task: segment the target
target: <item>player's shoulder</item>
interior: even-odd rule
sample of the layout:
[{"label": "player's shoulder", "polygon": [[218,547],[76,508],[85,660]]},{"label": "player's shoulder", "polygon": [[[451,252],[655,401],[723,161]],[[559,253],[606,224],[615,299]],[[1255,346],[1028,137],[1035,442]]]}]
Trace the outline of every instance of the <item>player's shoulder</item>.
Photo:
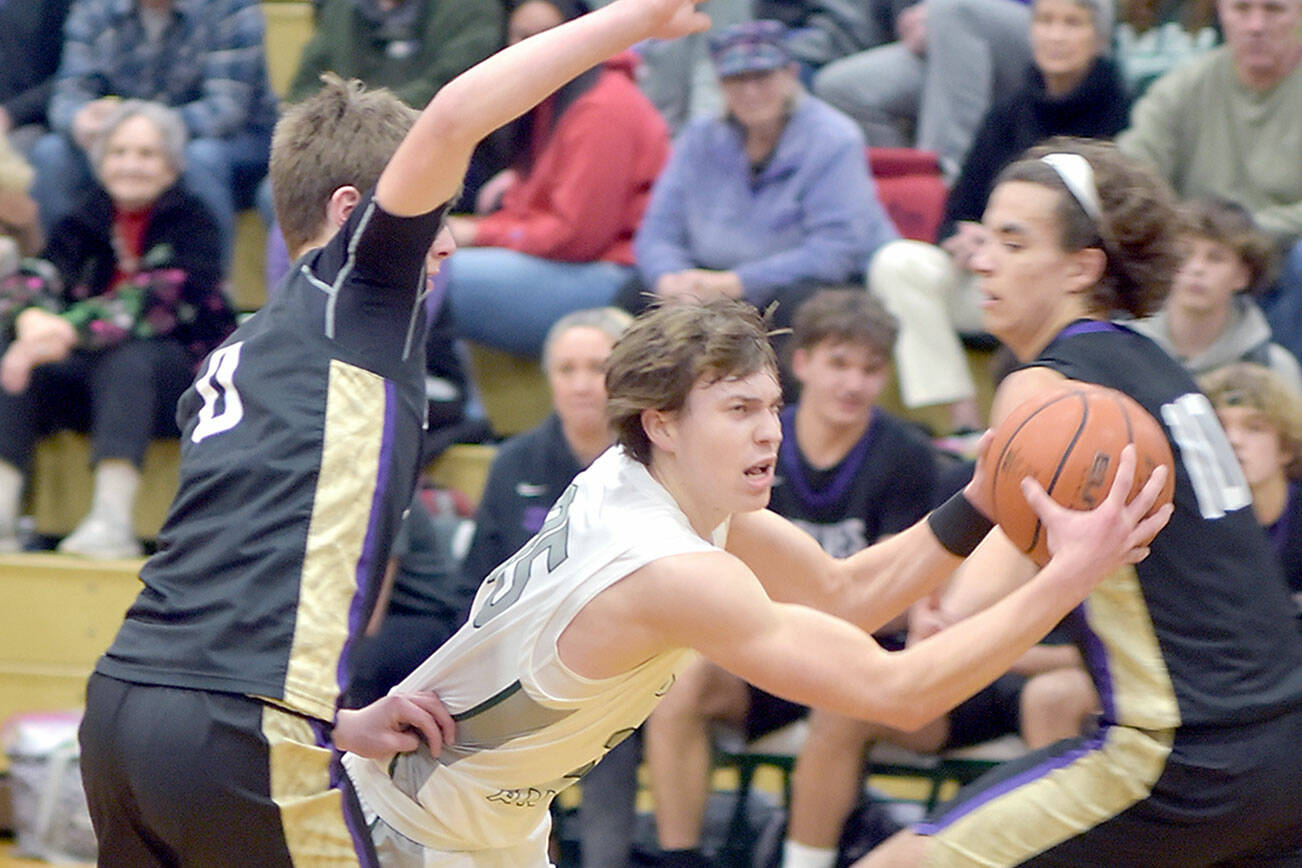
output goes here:
[{"label": "player's shoulder", "polygon": [[1064,374],[1047,365],[1030,365],[1016,370],[1006,376],[1000,384],[994,396],[991,412],[991,424],[996,425],[1012,410],[1024,402],[1041,393],[1062,387],[1068,380]]},{"label": "player's shoulder", "polygon": [[729,581],[753,575],[748,567],[735,555],[720,548],[667,554],[652,559],[629,576],[637,576],[641,583],[657,586],[659,590],[666,592],[678,592],[687,591],[703,582]]}]

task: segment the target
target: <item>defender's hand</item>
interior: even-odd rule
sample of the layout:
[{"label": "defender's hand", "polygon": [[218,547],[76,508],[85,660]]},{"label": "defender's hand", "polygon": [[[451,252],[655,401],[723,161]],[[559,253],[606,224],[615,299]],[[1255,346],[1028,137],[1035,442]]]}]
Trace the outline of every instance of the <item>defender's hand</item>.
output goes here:
[{"label": "defender's hand", "polygon": [[455,736],[455,726],[451,715],[433,693],[400,693],[388,695],[360,709],[340,709],[332,736],[335,746],[370,759],[383,759],[398,753],[414,751],[424,742],[432,755],[437,756],[443,745],[452,743]]}]

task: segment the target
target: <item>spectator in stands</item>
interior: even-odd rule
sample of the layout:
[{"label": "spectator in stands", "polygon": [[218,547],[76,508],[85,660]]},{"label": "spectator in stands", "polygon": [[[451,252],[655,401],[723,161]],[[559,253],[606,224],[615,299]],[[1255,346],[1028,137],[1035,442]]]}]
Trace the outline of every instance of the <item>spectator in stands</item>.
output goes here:
[{"label": "spectator in stands", "polygon": [[1151,164],[1186,199],[1214,197],[1236,201],[1251,211],[1255,224],[1288,250],[1278,282],[1259,297],[1276,340],[1296,356],[1302,355],[1302,160],[1293,158],[1302,139],[1302,0],[1217,0],[1217,10],[1226,43],[1168,73],[1153,84],[1133,108],[1130,127],[1117,138],[1120,149]]},{"label": "spectator in stands", "polygon": [[220,249],[229,257],[237,207],[251,204],[256,185],[266,173],[271,130],[276,118],[276,102],[267,82],[263,14],[258,0],[74,0],[65,26],[65,45],[49,107],[50,133],[38,140],[31,156],[38,173],[33,191],[47,229],[68,214],[81,190],[92,181],[86,157],[118,100],[135,98],[159,102],[180,111],[188,133],[184,179],[191,192],[205,203],[216,219]]},{"label": "spectator in stands", "polygon": [[992,100],[1016,87],[1031,54],[1025,37],[1029,13],[1026,0],[921,0],[900,12],[896,20],[897,41],[830,63],[814,79],[813,92],[861,123],[870,146],[912,146],[937,152],[947,177],[953,177],[961,165],[984,114]]},{"label": "spectator in stands", "polygon": [[294,103],[318,91],[322,72],[330,71],[346,79],[359,79],[371,87],[385,86],[412,107],[424,106],[444,83],[499,48],[504,16],[500,0],[325,0],[319,9],[312,37],[305,46],[286,98]]},{"label": "spectator in stands", "polygon": [[808,11],[797,24],[791,24],[792,32],[789,47],[792,54],[802,65],[802,70],[809,76],[828,63],[891,43],[896,39],[896,22],[900,14],[917,0],[813,0],[802,4]]},{"label": "spectator in stands", "polygon": [[130,100],[119,103],[107,118],[91,154],[98,181],[55,227],[43,255],[53,270],[20,274],[6,283],[0,307],[11,333],[0,364],[0,549],[15,549],[15,517],[33,446],[38,436],[60,426],[88,430],[93,440],[94,486],[90,513],[59,546],[60,551],[92,557],[138,556],[142,549],[133,534],[133,506],[144,452],[152,436],[179,436],[175,420],[176,402],[194,375],[199,361],[229,334],[235,322],[221,289],[221,261],[213,218],[203,204],[179,183],[184,163],[186,127],[178,112],[155,103]]},{"label": "spectator in stands", "polygon": [[1254,511],[1280,560],[1285,577],[1302,618],[1302,398],[1268,368],[1250,363],[1235,363],[1201,377],[1198,383],[1210,399],[1233,448],[1252,493]]},{"label": "spectator in stands", "polygon": [[[573,479],[615,441],[605,416],[605,364],[612,347],[632,319],[625,311],[609,307],[576,311],[561,317],[549,330],[542,349],[542,365],[552,393],[554,413],[535,428],[505,441],[495,456],[475,518],[476,528],[462,567],[467,579],[477,584],[512,555],[540,529],[551,506]],[[623,866],[628,863],[634,828],[634,805],[640,749],[637,739],[629,739],[610,752],[584,779],[578,819],[584,868]]]},{"label": "spectator in stands", "polygon": [[657,298],[726,296],[746,299],[761,307],[778,300],[777,323],[788,324],[797,305],[819,287],[858,280],[877,247],[898,236],[877,195],[865,160],[862,136],[849,120],[800,88],[795,65],[785,47],[786,30],[776,21],[745,22],[723,30],[712,39],[712,52],[727,107],[727,116],[696,119],[678,137],[668,164],[655,185],[647,212],[636,238],[638,268],[646,289]]},{"label": "spectator in stands", "polygon": [[901,321],[901,336],[895,347],[902,399],[908,407],[948,405],[953,430],[983,428],[976,402],[976,391],[957,332],[981,331],[976,280],[968,265],[981,237],[980,220],[997,173],[1028,147],[1054,134],[1110,139],[1126,126],[1128,99],[1117,67],[1107,56],[1111,7],[1096,0],[1035,0],[1028,28],[1033,61],[1025,67],[1021,85],[996,102],[987,112],[946,203],[945,215],[938,233],[939,247],[907,239],[886,246],[873,261],[868,286]]},{"label": "spectator in stands", "polygon": [[[814,294],[795,314],[790,367],[801,386],[800,401],[781,412],[782,438],[769,508],[812,534],[829,554],[844,558],[883,537],[905,530],[931,507],[936,476],[936,456],[920,434],[876,405],[890,375],[891,346],[895,338],[895,321],[873,298],[858,290],[832,290]],[[703,658],[685,669],[645,725],[645,743],[655,800],[658,839],[668,865],[699,865],[702,824],[709,787],[711,723],[722,720],[741,727],[748,741],[801,717],[804,708],[752,687]],[[902,621],[886,632],[903,631]]]},{"label": "spectator in stands", "polygon": [[[579,76],[516,123],[513,167],[480,189],[480,214],[448,218],[459,249],[447,262],[449,294],[454,320],[463,337],[521,355],[538,355],[549,326],[570,311],[607,305],[633,273],[633,235],[641,219],[652,184],[667,157],[669,142],[666,124],[633,81],[635,55],[626,52]],[[507,20],[509,44],[578,16],[587,8],[574,0],[517,0]],[[500,208],[491,209],[500,195]]]},{"label": "spectator in stands", "polygon": [[1221,39],[1216,23],[1215,0],[1122,0],[1118,5],[1114,39],[1115,56],[1132,97],[1140,96],[1152,82],[1182,62],[1215,47]]},{"label": "spectator in stands", "polygon": [[1257,231],[1246,208],[1226,200],[1199,200],[1186,204],[1185,212],[1189,225],[1183,262],[1162,311],[1134,323],[1135,328],[1154,340],[1196,376],[1235,362],[1246,361],[1270,367],[1295,394],[1302,398],[1302,370],[1290,351],[1271,341],[1271,330],[1252,293],[1270,283],[1276,251],[1270,239]]},{"label": "spectator in stands", "polygon": [[675,134],[692,118],[718,114],[722,109],[723,101],[708,51],[709,34],[753,17],[751,0],[711,0],[708,10],[711,20],[711,30],[672,41],[652,40],[636,47],[641,63],[638,74],[639,86],[660,112]]},{"label": "spectator in stands", "polygon": [[7,136],[22,153],[27,154],[47,127],[46,112],[63,44],[63,25],[72,0],[27,0],[0,3],[0,57],[5,61],[0,66],[0,136]]}]

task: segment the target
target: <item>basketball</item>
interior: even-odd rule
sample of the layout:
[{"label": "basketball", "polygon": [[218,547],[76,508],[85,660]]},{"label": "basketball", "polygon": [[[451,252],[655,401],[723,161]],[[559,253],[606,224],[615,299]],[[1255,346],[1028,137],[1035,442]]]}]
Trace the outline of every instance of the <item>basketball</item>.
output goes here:
[{"label": "basketball", "polygon": [[1174,489],[1173,456],[1162,426],[1133,398],[1115,389],[1075,382],[1066,388],[1038,395],[1018,406],[995,430],[988,455],[993,467],[993,508],[996,521],[1011,541],[1042,567],[1050,559],[1045,530],[1019,488],[1021,479],[1033,476],[1056,502],[1073,509],[1092,509],[1107,496],[1122,450],[1129,443],[1135,443],[1137,460],[1134,483],[1127,499],[1135,497],[1155,467],[1166,464],[1169,476],[1153,510],[1172,500]]}]

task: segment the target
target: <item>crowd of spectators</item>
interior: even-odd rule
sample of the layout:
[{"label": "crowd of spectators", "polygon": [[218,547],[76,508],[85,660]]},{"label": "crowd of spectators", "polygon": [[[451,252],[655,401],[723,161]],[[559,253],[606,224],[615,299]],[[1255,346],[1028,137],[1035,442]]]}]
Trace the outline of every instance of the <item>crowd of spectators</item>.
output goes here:
[{"label": "crowd of spectators", "polygon": [[[378,667],[433,598],[451,620],[474,585],[539,527],[553,498],[612,440],[601,413],[600,366],[630,312],[682,296],[745,298],[787,327],[803,302],[831,286],[850,293],[841,326],[876,316],[855,305],[880,302],[894,319],[889,341],[832,330],[796,347],[789,394],[819,382],[821,356],[844,344],[895,378],[905,408],[945,407],[950,432],[984,427],[964,340],[980,333],[979,282],[969,263],[983,239],[982,212],[1001,170],[1028,147],[1053,136],[1104,138],[1157,169],[1186,202],[1186,258],[1163,311],[1135,325],[1204,379],[1299,595],[1298,559],[1302,306],[1302,92],[1302,0],[950,0],[711,0],[714,30],[674,43],[645,43],[574,80],[477,151],[460,211],[447,219],[459,246],[434,284],[429,310],[450,340],[444,355],[455,363],[465,340],[541,360],[556,410],[542,425],[500,447],[466,558],[449,559],[448,532],[417,507],[411,545],[395,553],[414,589],[367,653]],[[0,369],[0,552],[20,549],[18,523],[34,443],[49,431],[68,426],[91,434],[94,478],[91,513],[58,548],[92,558],[141,554],[130,520],[149,439],[175,435],[174,406],[204,357],[235,325],[229,290],[237,212],[252,206],[265,174],[278,99],[267,76],[267,33],[261,0],[0,0]],[[292,103],[316,91],[325,72],[388,89],[417,109],[444,83],[502,46],[587,12],[583,0],[316,0],[313,32],[280,99]],[[936,238],[902,239],[876,189],[868,154],[886,146],[935,152],[949,194]],[[702,723],[719,684],[697,672],[651,722],[666,779],[679,783],[661,841],[675,850],[699,843],[699,768],[684,775],[683,720]],[[604,811],[584,823],[592,866],[628,858],[630,777],[640,757],[633,739],[589,782]],[[820,408],[817,390],[787,413],[793,472],[827,483],[858,441],[901,424],[873,408],[880,383],[865,385],[860,415],[831,427],[856,435],[821,455],[799,415]],[[888,734],[815,718],[836,757]],[[826,846],[826,816],[794,815],[793,840]],[[420,583],[456,581],[456,598],[422,597]],[[753,695],[736,690],[726,714],[743,719]],[[912,513],[871,529],[858,544],[908,524]],[[947,722],[919,744],[950,743]],[[931,492],[914,492],[909,505],[925,510]],[[273,272],[291,268],[280,243]]]}]

